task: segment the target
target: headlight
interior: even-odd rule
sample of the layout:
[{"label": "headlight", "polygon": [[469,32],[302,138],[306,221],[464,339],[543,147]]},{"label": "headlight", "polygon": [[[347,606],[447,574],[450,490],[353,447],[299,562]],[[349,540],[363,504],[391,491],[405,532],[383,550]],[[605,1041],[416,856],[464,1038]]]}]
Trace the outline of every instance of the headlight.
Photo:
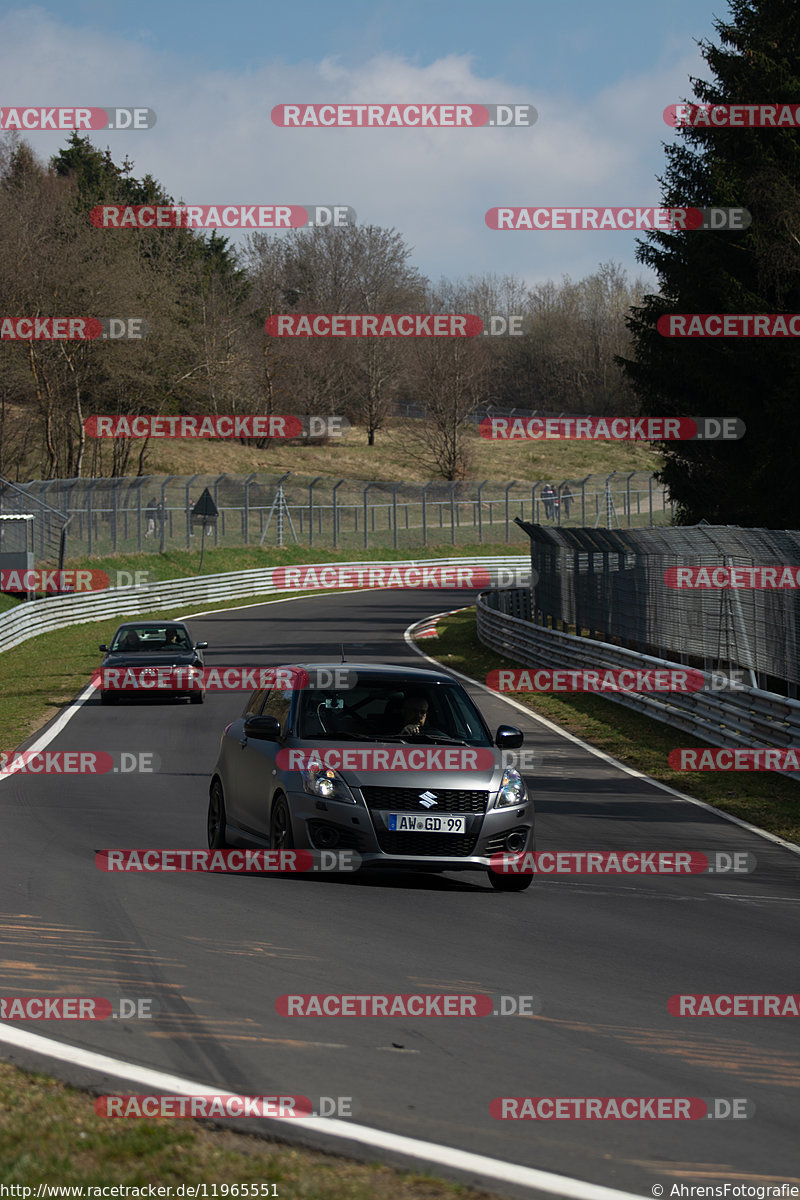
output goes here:
[{"label": "headlight", "polygon": [[330,799],[357,804],[356,800],[346,783],[336,770],[320,766],[307,768],[300,771],[303,787],[306,792],[324,799]]},{"label": "headlight", "polygon": [[525,804],[528,799],[528,793],[524,782],[518,770],[512,767],[507,767],[504,771],[497,797],[495,803],[496,808],[506,808]]}]

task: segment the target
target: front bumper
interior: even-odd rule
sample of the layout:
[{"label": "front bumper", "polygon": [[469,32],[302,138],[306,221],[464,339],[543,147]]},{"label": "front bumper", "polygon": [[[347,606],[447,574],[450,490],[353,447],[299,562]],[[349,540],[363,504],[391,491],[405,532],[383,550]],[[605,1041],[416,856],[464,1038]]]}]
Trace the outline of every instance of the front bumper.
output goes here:
[{"label": "front bumper", "polygon": [[[415,811],[424,815],[424,808],[413,809],[381,799],[372,804],[364,794],[371,789],[351,787],[358,804],[316,797],[296,788],[287,789],[295,847],[299,849],[352,850],[358,854],[364,867],[411,867],[456,870],[490,868],[492,856],[503,853],[531,851],[534,845],[534,806],[531,797],[525,803],[502,809],[490,808],[471,812],[462,798],[460,807],[449,807],[447,799],[436,811],[436,815],[465,814],[465,831],[460,834],[432,832],[396,832],[388,829],[382,814],[392,808],[396,811]],[[439,794],[444,795],[448,789],[439,789]],[[487,802],[490,793],[487,789],[484,793]]]}]

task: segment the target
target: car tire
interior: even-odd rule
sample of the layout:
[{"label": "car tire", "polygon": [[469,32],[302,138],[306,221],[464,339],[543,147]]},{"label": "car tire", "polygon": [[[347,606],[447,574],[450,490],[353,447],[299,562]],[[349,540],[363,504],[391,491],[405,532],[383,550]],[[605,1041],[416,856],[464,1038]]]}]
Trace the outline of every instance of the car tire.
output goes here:
[{"label": "car tire", "polygon": [[211,786],[207,819],[207,835],[209,850],[229,849],[229,843],[225,840],[226,817],[223,788],[219,779],[215,779]]},{"label": "car tire", "polygon": [[194,692],[190,694],[190,704],[204,704],[204,692],[200,692],[194,693]]},{"label": "car tire", "polygon": [[507,875],[490,870],[488,873],[489,879],[493,889],[502,892],[518,892],[527,889],[533,883],[533,874]]},{"label": "car tire", "polygon": [[273,802],[270,820],[270,850],[290,850],[294,848],[294,842],[289,812],[287,802],[283,796],[278,796]]}]

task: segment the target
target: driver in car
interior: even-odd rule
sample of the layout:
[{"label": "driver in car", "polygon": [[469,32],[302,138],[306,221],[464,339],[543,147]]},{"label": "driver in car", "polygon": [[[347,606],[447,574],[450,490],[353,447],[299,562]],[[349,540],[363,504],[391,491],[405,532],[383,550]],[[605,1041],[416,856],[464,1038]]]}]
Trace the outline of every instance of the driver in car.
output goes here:
[{"label": "driver in car", "polygon": [[421,733],[427,719],[429,704],[427,697],[421,693],[411,693],[405,696],[398,719],[402,727],[395,731],[402,735],[413,735]]}]

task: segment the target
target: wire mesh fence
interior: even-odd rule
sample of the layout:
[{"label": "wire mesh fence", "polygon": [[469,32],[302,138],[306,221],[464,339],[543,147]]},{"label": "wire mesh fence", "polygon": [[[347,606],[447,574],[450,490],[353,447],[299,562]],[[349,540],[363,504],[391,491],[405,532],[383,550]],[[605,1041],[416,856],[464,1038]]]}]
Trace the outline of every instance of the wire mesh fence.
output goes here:
[{"label": "wire mesh fence", "polygon": [[[539,578],[532,592],[532,620],[538,624],[616,643],[637,651],[711,670],[744,672],[743,683],[796,697],[800,676],[800,606],[800,532],[703,525],[688,527],[633,529],[555,529],[518,521],[531,540],[532,566]],[[685,568],[709,567],[709,581],[715,568],[775,568],[775,575],[717,572],[714,585],[689,586]],[[682,587],[676,568],[684,568]],[[736,579],[737,585],[718,585]]]},{"label": "wire mesh fence", "polygon": [[[636,527],[671,522],[673,509],[664,488],[643,472],[607,476],[589,475],[582,479],[548,481],[393,483],[286,474],[155,476],[37,481],[18,486],[26,495],[62,509],[70,517],[68,553],[70,557],[193,547],[205,536],[213,546],[278,545],[300,544],[335,549],[377,549],[511,542],[519,537],[513,525],[515,517],[560,526],[601,525]],[[207,488],[219,516],[205,525],[192,519],[194,505]]]},{"label": "wire mesh fence", "polygon": [[29,491],[27,486],[15,484],[0,478],[0,568],[27,568],[35,564],[61,566],[65,542],[65,533],[70,517],[49,503],[35,490]]}]

